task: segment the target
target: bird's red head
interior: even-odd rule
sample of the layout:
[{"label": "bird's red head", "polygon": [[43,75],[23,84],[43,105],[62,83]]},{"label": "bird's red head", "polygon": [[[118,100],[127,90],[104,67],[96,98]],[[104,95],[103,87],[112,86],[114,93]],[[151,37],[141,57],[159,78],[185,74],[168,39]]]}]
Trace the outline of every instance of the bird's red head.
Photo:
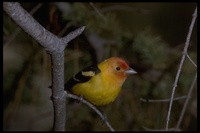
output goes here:
[{"label": "bird's red head", "polygon": [[[130,68],[126,62],[126,61],[121,58],[117,57],[110,57],[112,58],[106,59],[106,60],[102,62],[100,66],[104,67],[104,70],[110,71],[107,73],[114,76],[112,77],[118,77],[119,79],[123,79],[125,80],[129,73],[130,74],[135,74],[136,72],[134,70]],[[113,76],[108,76],[111,77]]]}]

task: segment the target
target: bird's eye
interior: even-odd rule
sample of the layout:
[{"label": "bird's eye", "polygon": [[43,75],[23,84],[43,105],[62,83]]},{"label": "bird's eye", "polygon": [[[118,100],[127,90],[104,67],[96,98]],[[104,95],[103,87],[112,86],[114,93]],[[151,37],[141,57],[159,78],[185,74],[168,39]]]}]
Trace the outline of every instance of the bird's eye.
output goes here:
[{"label": "bird's eye", "polygon": [[116,67],[116,70],[119,71],[120,69],[120,67]]}]

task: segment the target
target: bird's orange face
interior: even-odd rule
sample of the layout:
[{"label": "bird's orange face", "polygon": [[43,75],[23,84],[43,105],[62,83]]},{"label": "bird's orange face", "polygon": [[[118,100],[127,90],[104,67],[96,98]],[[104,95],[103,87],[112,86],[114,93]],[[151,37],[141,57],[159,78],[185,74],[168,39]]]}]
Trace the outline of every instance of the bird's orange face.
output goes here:
[{"label": "bird's orange face", "polygon": [[122,59],[117,57],[114,57],[110,58],[104,61],[109,63],[106,63],[109,65],[107,66],[109,71],[110,71],[110,74],[112,74],[116,76],[121,79],[125,79],[124,80],[127,78],[128,74],[135,74],[136,72],[128,66],[128,64]]},{"label": "bird's orange face", "polygon": [[114,74],[119,76],[122,77],[123,77],[125,78],[129,75],[124,72],[129,69],[129,67],[125,61],[121,59],[117,58],[116,60],[114,57],[110,59],[113,60],[111,64],[113,71]]}]

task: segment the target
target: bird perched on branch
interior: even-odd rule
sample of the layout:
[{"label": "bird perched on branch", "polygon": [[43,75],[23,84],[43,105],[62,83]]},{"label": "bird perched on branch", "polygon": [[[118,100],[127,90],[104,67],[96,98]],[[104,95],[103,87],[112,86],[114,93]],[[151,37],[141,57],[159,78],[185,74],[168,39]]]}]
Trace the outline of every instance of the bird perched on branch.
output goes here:
[{"label": "bird perched on branch", "polygon": [[92,65],[84,69],[78,73],[68,81],[65,85],[65,89],[66,91],[70,91],[71,93],[82,97],[91,103],[96,106],[102,106],[110,103],[114,101],[118,95],[124,82],[129,74],[134,74],[138,73],[128,66],[128,65],[123,59],[116,57],[112,57],[110,58],[105,60],[99,64],[97,65]]}]

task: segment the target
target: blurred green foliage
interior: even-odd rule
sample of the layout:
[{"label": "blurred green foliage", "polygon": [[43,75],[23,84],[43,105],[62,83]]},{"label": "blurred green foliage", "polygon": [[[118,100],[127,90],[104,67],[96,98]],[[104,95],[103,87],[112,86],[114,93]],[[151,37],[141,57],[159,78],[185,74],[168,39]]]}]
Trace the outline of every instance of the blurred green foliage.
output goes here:
[{"label": "blurred green foliage", "polygon": [[[68,30],[64,34],[69,33],[71,28],[78,27],[85,25],[86,29],[82,35],[73,40],[65,50],[65,82],[77,72],[87,66],[95,62],[93,59],[98,59],[92,52],[97,53],[98,49],[94,50],[91,42],[87,40],[90,31],[98,35],[106,43],[101,47],[105,54],[100,57],[105,58],[112,56],[118,56],[124,58],[139,74],[129,76],[124,84],[121,92],[116,101],[109,105],[102,108],[114,129],[118,131],[140,131],[145,129],[143,127],[155,129],[164,129],[165,127],[167,114],[169,103],[152,103],[140,101],[140,98],[151,99],[166,99],[170,98],[173,85],[182,54],[182,52],[196,3],[92,3],[81,3],[74,2],[66,3],[71,9],[67,12],[61,12],[61,15],[56,12],[52,13],[54,9],[59,10],[55,3],[43,3],[43,6],[32,16],[46,28],[53,26],[49,19],[43,19],[44,17],[49,18],[53,15],[59,15],[54,20],[63,30],[66,25]],[[4,130],[52,130],[53,109],[50,98],[51,90],[47,87],[51,85],[51,65],[49,55],[44,52],[42,47],[33,40],[22,30],[9,45],[4,45],[9,41],[10,37],[17,28],[16,24],[5,14],[3,16],[3,38],[4,48],[3,52],[4,58],[3,63],[3,81],[4,103],[3,107],[4,115]],[[84,104],[73,102],[67,102],[67,108],[66,131],[108,131],[106,125],[101,123],[100,117]],[[190,86],[197,68],[186,58],[181,73],[177,88],[175,94],[176,97],[187,95]],[[196,131],[197,110],[197,86],[195,86],[182,123],[180,129],[184,131]],[[173,103],[169,128],[175,127],[185,100],[173,101]],[[195,63],[197,62],[197,28],[195,24],[188,52],[188,54]],[[35,7],[35,3],[21,3],[22,7],[28,10]],[[27,109],[21,110],[25,105],[29,105],[35,108],[34,113]],[[17,117],[20,111],[25,113],[17,119]]]},{"label": "blurred green foliage", "polygon": [[167,44],[161,40],[161,37],[157,35],[158,36],[154,36],[153,33],[149,33],[152,32],[147,29],[147,30],[143,31],[136,36],[133,44],[132,45],[132,49],[133,49],[135,53],[139,55],[139,60],[140,60],[146,64],[153,64],[155,69],[155,67],[162,67],[162,62],[165,62],[167,58],[167,52],[168,50],[166,46]]},{"label": "blurred green foliage", "polygon": [[[69,21],[68,25],[73,25],[80,26],[85,25],[86,27],[86,29],[94,31],[105,38],[112,38],[116,36],[116,34],[120,32],[120,26],[117,21],[116,19],[116,15],[112,13],[109,13],[109,12],[102,15],[98,15],[94,10],[89,4],[77,3],[73,3],[71,7],[72,9],[68,14],[68,12],[62,15],[64,19]],[[100,5],[102,4],[98,4],[96,5]],[[74,17],[75,16],[77,17]]]}]

